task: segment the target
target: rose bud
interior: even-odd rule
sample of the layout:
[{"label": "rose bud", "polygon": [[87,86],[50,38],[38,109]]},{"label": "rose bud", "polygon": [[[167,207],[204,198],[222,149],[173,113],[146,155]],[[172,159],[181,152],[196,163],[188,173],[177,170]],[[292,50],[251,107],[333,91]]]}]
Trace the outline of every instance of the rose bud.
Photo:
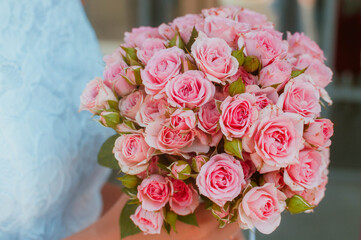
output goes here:
[{"label": "rose bud", "polygon": [[192,158],[192,160],[191,167],[193,171],[197,172],[198,173],[203,165],[209,160],[209,158],[203,155],[199,155]]},{"label": "rose bud", "polygon": [[120,114],[117,112],[113,112],[103,111],[100,115],[100,122],[106,127],[114,128],[115,127],[120,123]]},{"label": "rose bud", "polygon": [[140,180],[137,176],[131,175],[127,175],[127,174],[123,176],[118,178],[117,179],[122,182],[122,185],[127,188],[132,188],[136,187],[139,183],[140,181],[138,180]]},{"label": "rose bud", "polygon": [[140,75],[140,71],[141,67],[139,66],[131,66],[125,69],[126,74],[125,79],[126,77],[127,82],[133,85],[135,85],[140,84],[141,80]]},{"label": "rose bud", "polygon": [[230,222],[230,205],[231,204],[227,203],[222,207],[218,206],[217,204],[213,204],[211,210],[214,217],[220,222],[221,226],[223,226],[228,223]]},{"label": "rose bud", "polygon": [[254,72],[259,69],[260,63],[257,57],[255,56],[247,56],[244,61],[244,62],[243,66],[246,71],[250,73]]},{"label": "rose bud", "polygon": [[179,160],[181,161],[177,161],[171,164],[169,168],[170,168],[171,174],[173,178],[181,180],[184,180],[190,177],[191,172],[191,168],[187,162],[185,161]]}]

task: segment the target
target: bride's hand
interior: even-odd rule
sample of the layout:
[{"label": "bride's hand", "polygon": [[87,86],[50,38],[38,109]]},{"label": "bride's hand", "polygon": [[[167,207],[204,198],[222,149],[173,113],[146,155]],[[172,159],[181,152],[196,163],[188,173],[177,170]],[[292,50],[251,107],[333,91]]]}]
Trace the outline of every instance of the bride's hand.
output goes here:
[{"label": "bride's hand", "polygon": [[[201,240],[205,239],[210,240],[228,239],[241,240],[243,239],[241,231],[236,223],[231,224],[222,229],[218,229],[218,222],[209,211],[205,210],[202,204],[196,211],[197,220],[198,220],[199,227],[188,225],[178,221],[176,225],[177,233],[172,232],[169,236],[163,229],[160,235],[144,235],[141,233],[126,238],[126,240],[160,240],[164,239],[185,240],[183,239]],[[118,223],[119,215],[124,205],[128,199],[128,196],[122,195],[110,210],[106,213],[96,222],[84,230],[70,237],[66,238],[66,240],[81,240],[85,239],[90,240],[96,240],[100,239],[105,240],[118,240],[120,236]]]}]

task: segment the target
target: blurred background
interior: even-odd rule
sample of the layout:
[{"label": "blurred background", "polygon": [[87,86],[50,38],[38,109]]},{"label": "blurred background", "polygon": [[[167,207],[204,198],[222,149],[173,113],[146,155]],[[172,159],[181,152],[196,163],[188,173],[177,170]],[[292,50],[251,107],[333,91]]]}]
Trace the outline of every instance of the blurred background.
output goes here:
[{"label": "blurred background", "polygon": [[283,32],[303,32],[317,42],[324,51],[327,58],[327,65],[333,69],[334,74],[333,83],[326,88],[334,102],[333,106],[323,110],[323,116],[330,118],[335,124],[335,134],[332,139],[330,175],[326,196],[314,213],[297,215],[283,214],[281,226],[269,236],[257,234],[257,239],[324,240],[352,240],[361,239],[360,229],[361,225],[361,88],[361,0],[101,0],[85,0],[85,9],[99,39],[101,48],[104,54],[112,52],[121,42],[124,32],[139,26],[157,26],[164,22],[170,22],[173,18],[189,13],[199,13],[201,9],[218,6],[235,5],[245,7],[264,14],[276,24],[276,28]]}]

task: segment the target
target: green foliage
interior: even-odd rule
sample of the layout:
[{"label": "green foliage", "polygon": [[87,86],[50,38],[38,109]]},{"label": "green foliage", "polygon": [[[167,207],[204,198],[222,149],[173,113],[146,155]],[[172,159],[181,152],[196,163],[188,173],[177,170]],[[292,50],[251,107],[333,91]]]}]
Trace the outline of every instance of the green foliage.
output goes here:
[{"label": "green foliage", "polygon": [[199,227],[196,217],[195,213],[190,214],[185,216],[178,216],[178,220],[184,223],[195,226]]},{"label": "green foliage", "polygon": [[243,64],[245,59],[243,51],[244,49],[244,48],[243,46],[240,50],[236,50],[232,51],[232,56],[236,58],[239,64],[239,66],[242,66]]},{"label": "green foliage", "polygon": [[175,213],[171,211],[167,211],[165,215],[165,220],[172,228],[175,232],[177,232],[176,229],[177,214],[175,214]]},{"label": "green foliage", "polygon": [[107,139],[102,145],[98,154],[98,163],[102,166],[110,168],[116,170],[120,170],[120,168],[118,164],[118,162],[115,158],[113,153],[112,152],[114,145],[115,140],[120,136],[117,134],[116,134]]},{"label": "green foliage", "polygon": [[293,70],[291,73],[291,78],[294,78],[305,72],[307,69],[307,67],[301,70]]},{"label": "green foliage", "polygon": [[190,51],[192,46],[195,41],[195,40],[198,36],[198,32],[195,27],[193,27],[191,35],[189,40],[186,46],[186,47],[190,53]]},{"label": "green foliage", "polygon": [[242,144],[241,139],[232,138],[234,139],[231,141],[230,141],[225,138],[224,141],[224,148],[225,152],[229,154],[237,157],[241,159],[243,159],[242,152]]},{"label": "green foliage", "polygon": [[245,91],[245,84],[243,82],[241,77],[239,77],[237,81],[231,83],[229,87],[229,92],[230,96],[232,96],[246,92]]},{"label": "green foliage", "polygon": [[141,232],[141,231],[133,222],[130,218],[131,215],[134,214],[138,206],[138,205],[133,204],[129,204],[129,201],[128,201],[123,208],[119,219],[119,223],[121,236],[121,239],[123,239],[128,236],[134,235]]},{"label": "green foliage", "polygon": [[174,36],[170,41],[168,45],[169,48],[172,47],[176,46],[181,49],[184,49],[185,48],[185,44],[182,39],[179,32],[177,30]]}]

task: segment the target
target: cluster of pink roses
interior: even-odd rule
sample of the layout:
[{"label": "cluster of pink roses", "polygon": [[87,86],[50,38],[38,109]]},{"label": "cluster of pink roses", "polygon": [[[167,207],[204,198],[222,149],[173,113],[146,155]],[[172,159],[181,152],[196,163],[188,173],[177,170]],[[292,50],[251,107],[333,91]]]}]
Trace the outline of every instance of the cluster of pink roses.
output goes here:
[{"label": "cluster of pink roses", "polygon": [[104,126],[113,128],[119,136],[114,143],[113,153],[123,173],[136,177],[131,187],[138,193],[132,196],[140,205],[130,219],[145,233],[160,233],[163,223],[173,225],[168,212],[181,216],[192,214],[199,205],[201,196],[203,201],[210,203],[209,208],[222,225],[237,221],[242,229],[255,228],[268,235],[280,225],[282,211],[286,209],[294,212],[309,211],[319,203],[324,195],[328,172],[330,139],[333,133],[333,122],[320,117],[321,101],[332,104],[325,88],[331,81],[332,72],[324,63],[325,57],[317,44],[301,33],[288,34],[286,40],[263,15],[241,8],[222,8],[204,9],[201,14],[189,14],[157,27],[140,27],[125,34],[125,42],[112,54],[104,57],[105,67],[103,79],[97,78],[89,82],[81,96],[81,110],[87,110],[100,117],[100,121]]}]

